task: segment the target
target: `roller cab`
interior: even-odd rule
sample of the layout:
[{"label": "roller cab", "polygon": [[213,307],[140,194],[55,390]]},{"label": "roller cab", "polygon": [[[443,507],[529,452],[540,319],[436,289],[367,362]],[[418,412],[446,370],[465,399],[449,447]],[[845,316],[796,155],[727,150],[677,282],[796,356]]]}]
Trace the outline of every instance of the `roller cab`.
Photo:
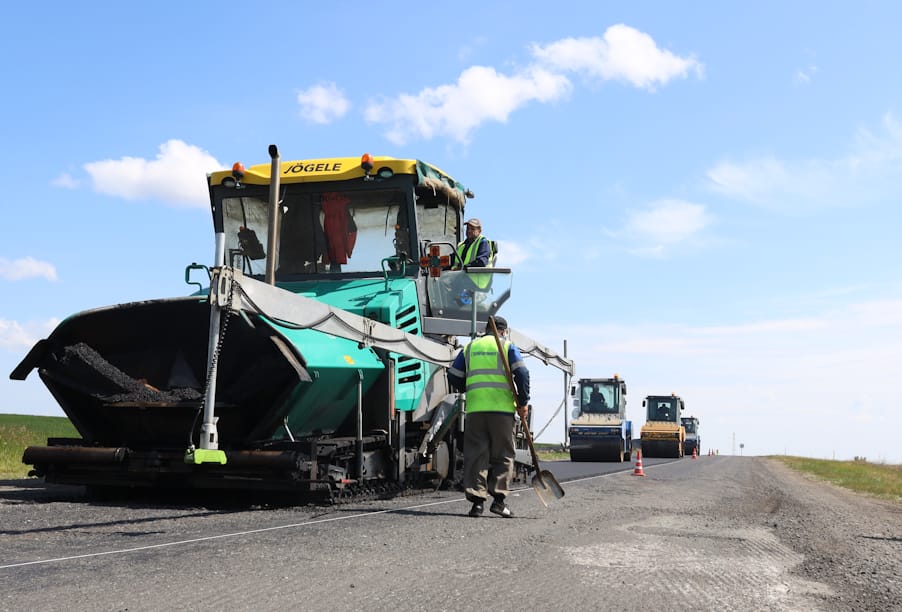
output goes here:
[{"label": "roller cab", "polygon": [[632,453],[632,422],[626,419],[626,383],[616,375],[612,378],[583,378],[571,387],[571,396],[574,408],[572,421],[568,430],[571,461],[586,461],[629,461]]},{"label": "roller cab", "polygon": [[681,422],[681,414],[684,407],[683,400],[678,396],[672,394],[668,396],[647,396],[642,404],[646,409],[646,421],[641,430],[641,448],[643,457],[662,457],[679,458],[683,456],[684,450],[685,430]]},{"label": "roller cab", "polygon": [[701,455],[700,437],[699,428],[699,418],[692,416],[687,417],[681,417],[681,423],[685,432],[685,437],[683,447],[684,456],[692,456],[694,451],[697,456]]}]

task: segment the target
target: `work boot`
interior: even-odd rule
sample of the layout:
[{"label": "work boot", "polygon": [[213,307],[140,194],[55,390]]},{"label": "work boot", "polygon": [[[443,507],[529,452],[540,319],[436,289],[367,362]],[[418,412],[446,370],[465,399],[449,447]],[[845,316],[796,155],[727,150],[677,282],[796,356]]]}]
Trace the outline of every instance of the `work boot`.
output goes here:
[{"label": "work boot", "polygon": [[496,498],[490,508],[490,512],[498,515],[504,518],[512,518],[513,515],[510,509],[504,502],[503,498],[500,499]]},{"label": "work boot", "polygon": [[484,506],[482,502],[474,502],[468,514],[471,517],[478,517],[482,515],[484,511]]}]

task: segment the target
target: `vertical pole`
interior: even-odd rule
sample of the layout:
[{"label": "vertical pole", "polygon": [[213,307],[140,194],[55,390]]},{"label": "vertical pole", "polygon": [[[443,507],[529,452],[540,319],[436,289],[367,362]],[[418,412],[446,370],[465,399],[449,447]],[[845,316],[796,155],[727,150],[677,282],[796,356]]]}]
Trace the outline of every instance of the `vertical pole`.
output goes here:
[{"label": "vertical pole", "polygon": [[271,157],[271,172],[269,206],[268,243],[268,252],[266,262],[265,283],[275,285],[275,277],[276,261],[279,251],[278,245],[279,227],[281,217],[279,207],[280,173],[280,158],[277,146],[273,143],[268,150]]},{"label": "vertical pole", "polygon": [[227,306],[219,303],[215,296],[222,295],[218,286],[224,282],[221,272],[223,268],[219,268],[217,273],[212,275],[209,301],[211,310],[208,344],[208,365],[207,380],[205,392],[203,421],[200,428],[200,448],[206,450],[218,450],[218,434],[215,413],[216,387],[219,339],[221,328],[222,309]]},{"label": "vertical pole", "polygon": [[225,246],[226,240],[224,232],[218,232],[215,236],[214,266],[215,267],[221,267],[226,265],[225,258]]},{"label": "vertical pole", "polygon": [[406,412],[398,411],[398,481],[401,485],[405,482],[406,474],[406,464],[407,460],[406,455]]},{"label": "vertical pole", "polygon": [[204,403],[204,413],[200,431],[200,449],[218,449],[218,435],[214,413],[216,386],[216,364],[213,358],[219,334],[221,323],[221,311],[219,305],[212,305],[209,334],[208,359],[210,363],[208,370],[208,381]]},{"label": "vertical pole", "polygon": [[397,425],[396,421],[398,412],[395,403],[395,369],[396,361],[390,358],[386,360],[386,366],[388,377],[387,401],[388,437],[389,448],[393,448],[394,443],[397,436]]},{"label": "vertical pole", "polygon": [[[218,450],[218,434],[215,413],[217,362],[215,358],[221,326],[221,313],[222,305],[213,301],[216,289],[215,284],[221,282],[221,274],[212,274],[209,300],[211,311],[208,339],[207,373],[208,379],[205,391],[203,420],[200,429],[200,449]],[[220,269],[225,265],[225,233],[219,232],[215,237],[214,266]]]},{"label": "vertical pole", "polygon": [[358,369],[357,404],[357,427],[355,444],[357,476],[359,482],[362,482],[364,477],[363,437],[363,408],[362,404],[363,398],[362,388],[363,380],[363,371]]},{"label": "vertical pole", "polygon": [[[563,411],[564,417],[564,447],[569,449],[569,437],[568,414],[570,401],[569,390],[569,375],[565,370],[564,375],[564,407]],[[564,338],[563,353],[564,358],[567,358],[567,340]]]},{"label": "vertical pole", "polygon": [[477,310],[476,289],[472,290],[468,290],[471,296],[472,301],[471,324],[470,336],[471,340],[476,338],[477,334],[476,326],[477,324]]}]

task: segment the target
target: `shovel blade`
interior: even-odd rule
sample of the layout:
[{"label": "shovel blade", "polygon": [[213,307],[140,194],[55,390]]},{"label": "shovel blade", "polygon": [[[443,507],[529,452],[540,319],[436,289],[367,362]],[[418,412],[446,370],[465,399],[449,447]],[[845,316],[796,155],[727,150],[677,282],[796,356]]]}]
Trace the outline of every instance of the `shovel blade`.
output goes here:
[{"label": "shovel blade", "polygon": [[544,506],[547,507],[549,502],[564,497],[564,492],[561,486],[557,481],[554,475],[549,470],[542,470],[535,475],[532,479],[532,486]]}]

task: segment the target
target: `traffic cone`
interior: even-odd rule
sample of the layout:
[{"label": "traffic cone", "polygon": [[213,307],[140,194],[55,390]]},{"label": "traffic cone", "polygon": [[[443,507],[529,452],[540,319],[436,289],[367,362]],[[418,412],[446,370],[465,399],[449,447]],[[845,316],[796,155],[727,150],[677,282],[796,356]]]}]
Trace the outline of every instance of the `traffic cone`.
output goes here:
[{"label": "traffic cone", "polygon": [[697,459],[697,448],[693,446],[693,450],[692,459],[695,460]]},{"label": "traffic cone", "polygon": [[637,458],[635,468],[633,474],[635,476],[646,476],[643,469],[642,459],[641,454],[641,450],[637,450]]}]

